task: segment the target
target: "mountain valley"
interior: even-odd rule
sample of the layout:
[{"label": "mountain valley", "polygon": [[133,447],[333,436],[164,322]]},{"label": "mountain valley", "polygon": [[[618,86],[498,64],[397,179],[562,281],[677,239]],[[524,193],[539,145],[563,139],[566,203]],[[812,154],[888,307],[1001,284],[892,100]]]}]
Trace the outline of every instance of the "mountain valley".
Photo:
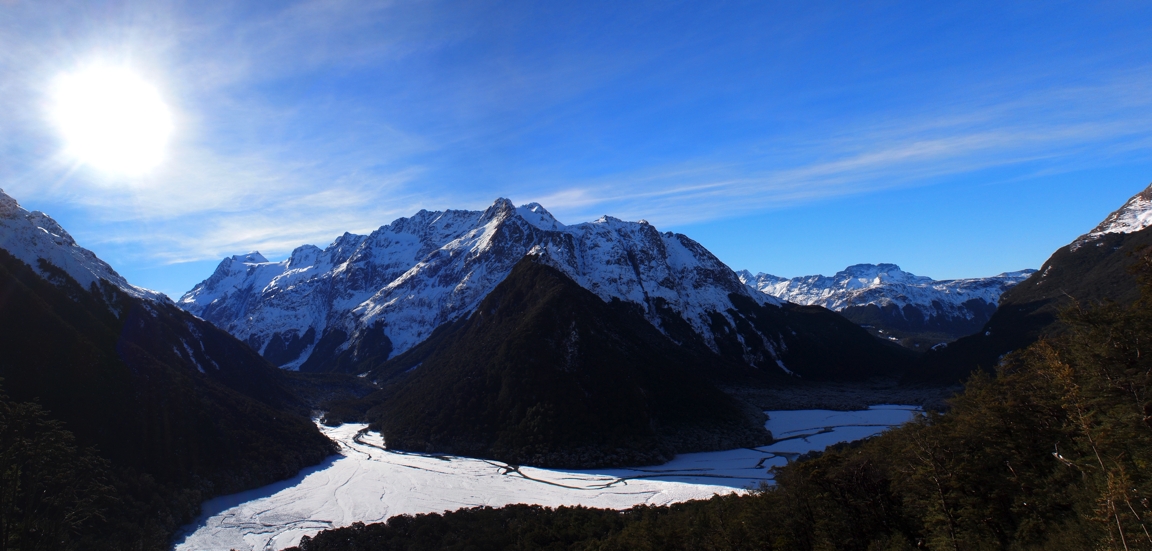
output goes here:
[{"label": "mountain valley", "polygon": [[516,463],[581,468],[660,463],[677,453],[756,445],[767,441],[755,409],[719,389],[786,385],[799,381],[845,381],[901,377],[914,363],[915,353],[871,336],[857,325],[821,307],[787,304],[743,285],[735,273],[686,235],[659,232],[646,222],[625,222],[607,216],[587,224],[564,226],[537,203],[516,207],[500,198],[484,211],[423,212],[393,222],[368,236],[343,235],[327,248],[300,247],[286,260],[274,264],[256,252],[225,259],[211,277],[184,295],[179,304],[226,329],[287,369],[356,374],[381,386],[373,396],[325,403],[327,423],[369,421],[395,448],[486,457]]},{"label": "mountain valley", "polygon": [[254,252],[224,259],[211,276],[176,301],[129,283],[43,213],[29,212],[0,191],[0,372],[7,426],[49,426],[74,444],[59,462],[93,497],[83,505],[101,513],[46,532],[30,516],[15,519],[25,542],[49,533],[74,548],[157,548],[209,498],[288,479],[338,450],[308,419],[319,415],[328,426],[357,422],[380,434],[391,453],[465,456],[504,464],[573,469],[633,467],[665,463],[680,454],[762,447],[781,437],[764,430],[766,408],[865,407],[897,395],[916,405],[955,408],[943,399],[978,366],[990,370],[1039,339],[1057,340],[1083,330],[1066,310],[1073,303],[1086,312],[1109,300],[1125,305],[1138,300],[1140,277],[1129,268],[1151,243],[1152,188],[1139,194],[1090,232],[1058,251],[1040,268],[980,279],[935,281],[886,265],[855,265],[831,277],[780,278],[734,271],[689,237],[607,217],[585,224],[563,225],[537,203],[517,207],[503,198],[484,211],[422,211],[363,236],[345,234],[323,249],[305,244],[279,263]]},{"label": "mountain valley", "polygon": [[966,382],[944,412],[933,412],[877,436],[803,457],[774,471],[774,487],[657,507],[641,505],[625,510],[510,505],[498,508],[479,506],[449,512],[401,515],[373,524],[356,524],[301,538],[298,551],[350,550],[377,547],[433,549],[466,545],[507,549],[529,542],[532,548],[577,549],[849,549],[858,551],[932,549],[1027,549],[1031,550],[1148,549],[1146,503],[1152,496],[1152,476],[1144,463],[1152,449],[1152,367],[1145,347],[1152,332],[1152,249],[1147,241],[1147,221],[1152,220],[1151,186],[1087,234],[1053,254],[1039,271],[1003,294],[1000,307],[979,333],[924,353],[905,381]]}]

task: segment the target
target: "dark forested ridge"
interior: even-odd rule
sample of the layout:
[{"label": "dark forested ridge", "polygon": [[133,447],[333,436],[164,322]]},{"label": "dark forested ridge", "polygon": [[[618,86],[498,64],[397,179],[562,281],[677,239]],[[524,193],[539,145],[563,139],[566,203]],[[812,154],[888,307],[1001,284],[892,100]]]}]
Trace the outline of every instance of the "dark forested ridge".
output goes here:
[{"label": "dark forested ridge", "polygon": [[664,507],[637,507],[623,512],[529,506],[467,509],[451,513],[393,517],[385,523],[335,529],[301,541],[299,551],[468,549],[473,550],[654,550],[658,549],[885,550],[927,549],[957,551],[993,549],[1044,550],[1152,550],[1152,359],[1146,351],[1152,336],[1152,259],[1144,256],[1143,297],[1127,305],[1108,304],[1064,310],[1060,321],[1065,330],[1006,357],[994,377],[976,371],[947,414],[934,414],[866,441],[839,446],[790,464],[777,472],[777,485],[745,496],[728,496]]},{"label": "dark forested ridge", "polygon": [[379,397],[382,401],[368,412],[368,419],[385,435],[390,447],[494,458],[513,463],[568,467],[659,463],[678,452],[760,445],[771,439],[763,429],[763,416],[716,389],[706,378],[708,370],[735,370],[713,355],[676,347],[631,306],[618,300],[608,304],[555,269],[527,258],[486,298],[471,316],[438,329],[427,341],[388,362],[370,375],[381,381],[395,380]]},{"label": "dark forested ridge", "polygon": [[[8,395],[3,401],[0,461],[10,470],[0,472],[6,493],[0,506],[1,522],[38,516],[37,509],[12,497],[25,496],[35,488],[13,482],[24,464],[48,473],[42,481],[77,479],[67,485],[75,491],[86,486],[100,489],[85,506],[94,511],[68,539],[40,545],[32,535],[8,541],[10,548],[161,549],[174,529],[191,518],[207,497],[262,485],[290,476],[334,452],[334,447],[307,418],[307,406],[293,394],[283,374],[233,337],[169,304],[152,303],[129,297],[112,285],[85,290],[51,264],[41,266],[52,282],[40,277],[31,268],[0,249],[0,385]],[[52,435],[48,440],[29,440],[30,431]],[[42,431],[31,431],[28,426],[48,427]],[[29,457],[28,450],[46,450]]]}]

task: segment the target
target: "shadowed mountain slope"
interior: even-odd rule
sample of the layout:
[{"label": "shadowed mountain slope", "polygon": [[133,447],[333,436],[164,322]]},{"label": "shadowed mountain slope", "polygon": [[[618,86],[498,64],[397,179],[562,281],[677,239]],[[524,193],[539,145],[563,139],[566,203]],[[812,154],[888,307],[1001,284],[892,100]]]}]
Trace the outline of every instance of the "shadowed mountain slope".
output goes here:
[{"label": "shadowed mountain slope", "polygon": [[196,513],[202,501],[212,496],[263,485],[287,477],[333,452],[332,445],[301,412],[303,408],[285,388],[283,374],[233,338],[169,304],[146,303],[107,283],[87,291],[47,263],[41,269],[55,275],[51,283],[0,249],[0,373],[5,389],[15,401],[36,401],[75,435],[80,446],[95,446],[99,455],[110,461],[119,504],[107,517],[126,524],[110,528],[112,541],[135,542],[148,549],[163,544],[169,532]]},{"label": "shadowed mountain slope", "polygon": [[577,467],[659,463],[679,452],[757,445],[769,441],[761,415],[719,391],[705,377],[706,370],[734,370],[711,352],[677,346],[645,320],[635,305],[617,300],[606,303],[559,271],[528,256],[484,300],[471,316],[441,327],[426,341],[373,371],[371,376],[388,383],[384,402],[369,412],[369,418],[383,433],[390,448],[455,453],[544,466]]}]

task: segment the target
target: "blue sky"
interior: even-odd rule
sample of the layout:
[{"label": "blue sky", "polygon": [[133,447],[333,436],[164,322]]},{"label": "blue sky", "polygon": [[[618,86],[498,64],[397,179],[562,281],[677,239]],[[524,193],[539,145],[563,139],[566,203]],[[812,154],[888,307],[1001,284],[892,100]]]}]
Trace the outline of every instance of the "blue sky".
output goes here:
[{"label": "blue sky", "polygon": [[[345,231],[362,233],[421,209],[482,208],[501,195],[520,203],[539,201],[567,224],[611,215],[689,234],[733,267],[790,276],[830,273],[859,262],[894,262],[915,273],[940,278],[981,276],[1038,265],[1055,249],[1082,234],[1152,180],[1152,6],[1143,2],[746,2],[160,2],[39,2],[7,0],[0,5],[0,186],[28,208],[47,212],[136,284],[178,295],[209,275],[222,256],[256,250],[278,259],[303,242],[324,246]],[[45,105],[52,79],[96,60],[125,65],[154,85],[173,110],[175,131],[165,163],[144,176],[107,175],[64,158]]]}]

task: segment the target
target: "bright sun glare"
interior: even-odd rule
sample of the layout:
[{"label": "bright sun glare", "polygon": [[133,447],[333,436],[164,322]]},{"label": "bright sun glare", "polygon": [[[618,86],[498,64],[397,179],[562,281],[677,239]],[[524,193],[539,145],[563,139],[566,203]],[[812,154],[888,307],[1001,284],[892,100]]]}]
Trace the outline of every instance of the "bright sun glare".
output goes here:
[{"label": "bright sun glare", "polygon": [[105,172],[129,175],[139,175],[157,166],[163,160],[168,140],[173,130],[172,116],[156,89],[127,69],[115,67],[96,66],[74,73],[62,75],[55,82],[52,116],[65,140],[68,154],[80,162]]}]

